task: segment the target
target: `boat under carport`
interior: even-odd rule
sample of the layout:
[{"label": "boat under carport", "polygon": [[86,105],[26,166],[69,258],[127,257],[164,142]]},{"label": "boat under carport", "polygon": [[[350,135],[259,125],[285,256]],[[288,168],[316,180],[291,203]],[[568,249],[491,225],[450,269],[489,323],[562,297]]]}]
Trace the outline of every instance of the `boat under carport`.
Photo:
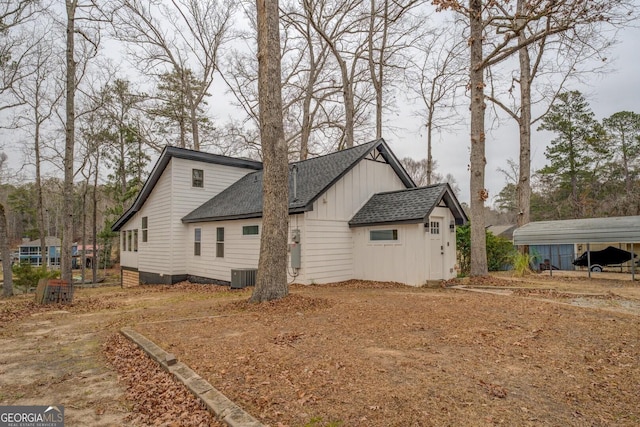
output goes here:
[{"label": "boat under carport", "polygon": [[[532,222],[516,229],[513,234],[513,242],[515,246],[536,245],[585,244],[589,253],[591,243],[630,243],[632,254],[634,244],[640,242],[640,216],[627,216],[621,217],[593,218]],[[635,281],[635,263],[632,263],[631,274]],[[588,270],[591,278],[591,265],[589,261]]]}]

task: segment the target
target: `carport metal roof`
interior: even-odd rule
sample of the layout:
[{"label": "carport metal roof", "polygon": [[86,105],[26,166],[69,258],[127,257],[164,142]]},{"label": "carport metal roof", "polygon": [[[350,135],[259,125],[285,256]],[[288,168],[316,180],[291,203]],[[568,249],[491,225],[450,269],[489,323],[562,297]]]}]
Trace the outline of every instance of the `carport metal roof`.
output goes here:
[{"label": "carport metal roof", "polygon": [[531,222],[515,230],[513,234],[513,245],[544,245],[586,243],[636,243],[640,242],[640,216],[628,216],[624,217],[596,218],[567,220]]}]

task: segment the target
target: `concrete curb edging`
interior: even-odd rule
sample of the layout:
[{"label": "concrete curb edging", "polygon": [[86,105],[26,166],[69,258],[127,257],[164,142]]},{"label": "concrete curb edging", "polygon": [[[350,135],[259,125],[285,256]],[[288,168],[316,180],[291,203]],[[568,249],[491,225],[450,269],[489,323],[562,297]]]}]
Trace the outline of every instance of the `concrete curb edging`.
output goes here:
[{"label": "concrete curb edging", "polygon": [[225,396],[199,375],[185,364],[179,361],[171,365],[166,362],[174,357],[143,335],[130,328],[125,327],[120,331],[123,335],[136,344],[165,370],[174,375],[174,377],[184,384],[195,396],[202,401],[209,410],[219,419],[223,421],[230,427],[263,427],[265,426]]}]

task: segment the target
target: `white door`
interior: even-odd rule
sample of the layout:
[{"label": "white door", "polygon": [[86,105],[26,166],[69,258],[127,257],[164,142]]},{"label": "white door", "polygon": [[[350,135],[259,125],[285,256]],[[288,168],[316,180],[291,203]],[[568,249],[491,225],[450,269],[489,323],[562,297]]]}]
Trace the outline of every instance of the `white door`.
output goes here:
[{"label": "white door", "polygon": [[430,246],[430,271],[429,280],[441,280],[445,278],[444,273],[444,231],[443,227],[444,221],[444,217],[431,217],[429,220],[429,229],[428,227]]}]

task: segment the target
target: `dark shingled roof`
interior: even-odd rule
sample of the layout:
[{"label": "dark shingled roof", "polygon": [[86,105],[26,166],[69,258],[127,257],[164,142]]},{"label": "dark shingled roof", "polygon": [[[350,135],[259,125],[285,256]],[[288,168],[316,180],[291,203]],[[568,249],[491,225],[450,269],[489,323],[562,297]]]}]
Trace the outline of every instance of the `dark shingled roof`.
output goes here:
[{"label": "dark shingled roof", "polygon": [[[384,141],[381,139],[348,149],[322,156],[294,163],[289,168],[289,214],[303,212],[312,209],[313,202],[323,193],[351,169],[372,150],[377,149],[393,168],[407,187],[415,187],[414,183],[388,148]],[[263,172],[260,170],[247,175],[184,217],[182,221],[186,223],[193,222],[262,217],[262,186]],[[297,191],[294,197],[293,170],[297,166]]]},{"label": "dark shingled roof", "polygon": [[449,185],[445,183],[422,187],[374,194],[369,200],[355,215],[349,222],[350,227],[368,226],[395,223],[415,223],[426,222],[433,209],[439,205],[442,199],[453,213],[457,224],[466,224],[467,218],[458,202]]}]

